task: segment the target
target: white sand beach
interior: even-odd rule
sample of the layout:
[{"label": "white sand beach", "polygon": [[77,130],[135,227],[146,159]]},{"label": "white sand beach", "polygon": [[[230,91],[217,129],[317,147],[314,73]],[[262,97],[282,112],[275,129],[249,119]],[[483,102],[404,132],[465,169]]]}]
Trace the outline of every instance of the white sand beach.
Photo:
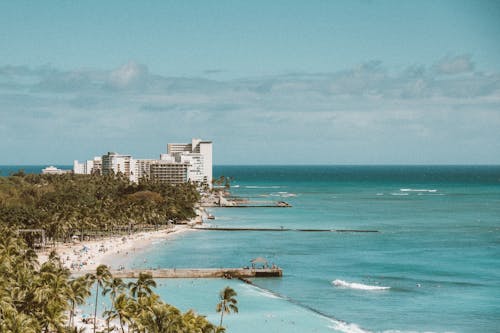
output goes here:
[{"label": "white sand beach", "polygon": [[191,230],[191,226],[182,224],[184,225],[175,225],[171,228],[152,231],[135,233],[127,236],[123,235],[96,240],[61,244],[56,244],[55,248],[51,248],[39,254],[39,259],[40,263],[47,261],[49,253],[54,249],[61,259],[64,266],[68,268],[73,272],[94,270],[101,264],[109,265],[113,269],[118,269],[121,264],[125,261],[127,256],[140,249],[150,246],[154,240],[158,240],[167,239],[173,235]]}]

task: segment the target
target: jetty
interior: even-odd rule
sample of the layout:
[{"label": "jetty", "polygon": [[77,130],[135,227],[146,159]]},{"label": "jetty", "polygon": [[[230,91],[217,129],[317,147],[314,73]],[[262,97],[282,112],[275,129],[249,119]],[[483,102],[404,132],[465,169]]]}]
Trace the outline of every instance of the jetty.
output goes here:
[{"label": "jetty", "polygon": [[194,227],[193,230],[221,231],[240,231],[275,232],[287,232],[291,231],[300,232],[326,232],[347,233],[378,233],[378,230],[360,229],[302,229],[280,228],[244,228],[222,227]]},{"label": "jetty", "polygon": [[[282,269],[278,267],[272,268],[248,268],[182,268],[178,269],[174,268],[162,269],[137,269],[111,270],[113,277],[124,278],[138,278],[140,273],[147,273],[151,274],[153,278],[234,278],[243,279],[259,277],[282,277],[283,273]],[[81,276],[87,273],[93,273],[94,271],[80,271],[72,273],[75,276]]]}]

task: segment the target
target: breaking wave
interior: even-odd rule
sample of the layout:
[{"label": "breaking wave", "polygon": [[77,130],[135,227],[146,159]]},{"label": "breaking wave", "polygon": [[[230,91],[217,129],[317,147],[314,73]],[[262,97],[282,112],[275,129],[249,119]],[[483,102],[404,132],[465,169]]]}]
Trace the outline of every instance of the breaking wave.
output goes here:
[{"label": "breaking wave", "polygon": [[402,192],[424,192],[431,193],[435,193],[438,191],[435,189],[417,189],[407,188],[403,188],[399,190]]},{"label": "breaking wave", "polygon": [[390,287],[384,286],[378,286],[366,285],[358,283],[344,281],[344,280],[337,279],[331,282],[334,286],[347,288],[361,290],[386,290],[390,289]]}]

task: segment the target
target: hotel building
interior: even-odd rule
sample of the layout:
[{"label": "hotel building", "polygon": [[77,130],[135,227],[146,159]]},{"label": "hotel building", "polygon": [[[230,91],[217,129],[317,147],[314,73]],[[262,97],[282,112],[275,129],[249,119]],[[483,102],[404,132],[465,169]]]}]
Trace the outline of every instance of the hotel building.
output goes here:
[{"label": "hotel building", "polygon": [[92,160],[81,163],[75,160],[73,170],[74,174],[91,174],[95,173],[106,174],[112,173],[116,174],[120,173],[127,176],[133,182],[137,182],[143,178],[155,179],[162,182],[177,184],[189,181],[201,184],[206,184],[211,187],[212,183],[212,142],[199,139],[192,139],[190,143],[171,143],[167,144],[167,153],[160,154],[160,159],[135,159],[130,155],[124,155],[113,152],[109,152],[101,157],[96,157]]}]

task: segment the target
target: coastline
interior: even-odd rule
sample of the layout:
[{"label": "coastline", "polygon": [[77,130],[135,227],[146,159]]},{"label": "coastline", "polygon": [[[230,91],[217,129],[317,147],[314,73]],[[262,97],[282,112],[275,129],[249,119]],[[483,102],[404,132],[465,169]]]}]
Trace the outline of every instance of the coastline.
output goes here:
[{"label": "coastline", "polygon": [[118,269],[117,262],[119,266],[125,261],[129,254],[141,249],[151,246],[155,240],[165,240],[177,234],[192,230],[191,225],[176,225],[168,229],[163,229],[156,231],[141,232],[125,236],[114,236],[98,240],[86,241],[69,244],[57,244],[55,248],[48,249],[39,254],[39,263],[47,262],[50,251],[54,250],[61,259],[63,266],[71,270],[71,272],[88,271],[92,271],[102,264],[108,265],[113,269]]},{"label": "coastline", "polygon": [[54,247],[48,248],[38,254],[38,261],[41,264],[47,261],[50,253],[53,251],[59,256],[64,267],[68,268],[72,273],[77,272],[90,272],[95,270],[99,265],[103,264],[108,266],[112,269],[118,269],[121,265],[125,266],[128,258],[129,254],[133,254],[136,250],[143,249],[152,246],[155,241],[164,240],[168,239],[175,235],[195,229],[197,229],[192,227],[197,224],[202,224],[207,215],[206,210],[202,207],[195,207],[196,216],[184,224],[176,224],[166,229],[160,229],[156,231],[148,231],[135,233],[125,236],[121,235],[117,236],[106,237],[102,239],[70,243],[59,243]]}]

